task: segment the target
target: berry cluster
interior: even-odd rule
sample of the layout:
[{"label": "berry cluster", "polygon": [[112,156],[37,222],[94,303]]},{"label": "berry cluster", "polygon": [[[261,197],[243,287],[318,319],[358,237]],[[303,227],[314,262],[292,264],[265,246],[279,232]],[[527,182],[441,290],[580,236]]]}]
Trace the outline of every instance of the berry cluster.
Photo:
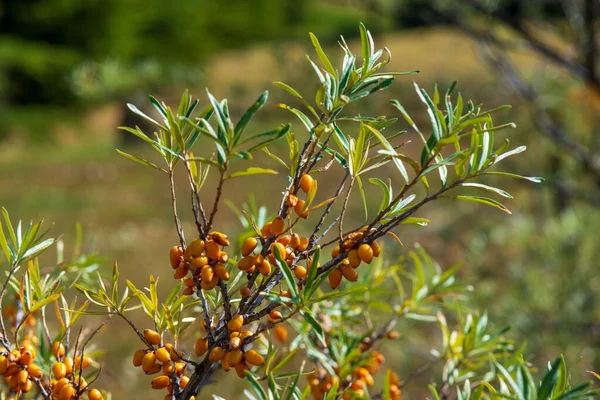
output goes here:
[{"label": "berry cluster", "polygon": [[[206,241],[201,239],[195,240],[188,245],[184,252],[180,246],[173,247],[170,251],[170,259],[171,265],[175,270],[174,279],[184,279],[185,288],[184,295],[192,295],[198,282],[203,290],[211,290],[216,287],[220,280],[229,280],[229,274],[225,266],[229,259],[228,255],[222,248],[231,245],[227,236],[219,232],[212,232],[207,236]],[[192,276],[185,278],[189,272],[193,273]]]},{"label": "berry cluster", "polygon": [[344,278],[351,282],[355,282],[358,278],[358,272],[355,270],[364,262],[368,264],[372,262],[373,258],[379,256],[381,252],[380,246],[374,241],[370,243],[363,243],[357,246],[358,242],[364,237],[367,227],[365,225],[361,230],[349,234],[344,240],[341,245],[334,248],[331,254],[332,258],[338,257],[342,250],[348,253],[348,256],[342,260],[336,268],[328,277],[331,289],[336,289]]},{"label": "berry cluster", "polygon": [[150,345],[148,349],[141,349],[136,351],[133,356],[133,366],[142,368],[147,375],[161,374],[153,379],[151,383],[153,389],[161,390],[166,388],[168,392],[164,399],[171,399],[174,388],[174,384],[179,386],[179,389],[184,389],[187,385],[189,381],[189,377],[185,375],[186,369],[186,363],[181,359],[185,355],[176,349],[171,343],[162,344],[162,339],[159,333],[150,329],[146,329],[143,334],[146,341]]}]

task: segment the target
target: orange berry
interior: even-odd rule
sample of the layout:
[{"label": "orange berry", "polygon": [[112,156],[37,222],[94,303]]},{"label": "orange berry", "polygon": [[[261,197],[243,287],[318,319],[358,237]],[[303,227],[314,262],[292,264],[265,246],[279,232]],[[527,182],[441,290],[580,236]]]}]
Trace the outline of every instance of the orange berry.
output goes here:
[{"label": "orange berry", "polygon": [[261,235],[265,238],[267,238],[270,234],[271,222],[267,222],[262,228],[261,231]]},{"label": "orange berry", "polygon": [[233,349],[232,351],[226,354],[225,359],[228,365],[233,366],[235,366],[243,361],[243,354],[241,350],[239,349]]},{"label": "orange berry", "polygon": [[400,337],[400,333],[396,331],[391,331],[387,333],[387,338],[391,340],[395,340],[399,338]]},{"label": "orange berry", "polygon": [[143,334],[145,338],[150,344],[155,345],[159,345],[161,341],[161,337],[159,333],[153,330],[149,329],[145,329],[143,333]]},{"label": "orange berry", "polygon": [[251,289],[245,286],[240,289],[240,295],[243,297],[249,297],[251,294]]},{"label": "orange berry", "polygon": [[27,381],[29,376],[27,371],[26,370],[22,370],[16,375],[17,377],[17,381],[19,385],[24,385]]},{"label": "orange berry", "polygon": [[187,247],[184,253],[184,257],[185,259],[189,259],[191,257],[199,257],[201,256],[205,249],[205,243],[204,241],[200,239],[195,239],[197,240],[192,241]]},{"label": "orange berry", "polygon": [[171,265],[174,269],[178,267],[181,261],[181,257],[183,256],[183,252],[181,246],[175,246],[170,249],[170,263]]},{"label": "orange berry", "polygon": [[155,365],[156,357],[154,353],[153,352],[149,352],[144,355],[144,356],[142,360],[142,369],[147,373],[152,370],[154,365]]},{"label": "orange berry", "polygon": [[228,238],[224,233],[214,231],[216,232],[211,232],[211,236],[214,241],[218,244],[222,246],[229,246],[230,242]]},{"label": "orange berry", "polygon": [[188,270],[186,269],[184,265],[181,265],[175,269],[174,278],[175,279],[179,279],[184,278],[187,274]]},{"label": "orange berry", "polygon": [[62,387],[59,393],[59,400],[69,400],[73,399],[77,391],[70,383],[68,383]]},{"label": "orange berry", "polygon": [[228,262],[229,258],[228,254],[224,251],[221,251],[217,260],[220,263],[224,264]]},{"label": "orange berry", "polygon": [[242,315],[238,314],[237,314],[229,321],[227,326],[229,331],[232,332],[236,331],[240,331],[244,323],[244,319]]},{"label": "orange berry", "polygon": [[274,310],[270,312],[269,316],[269,320],[272,322],[279,320],[283,317],[280,311]]},{"label": "orange berry", "polygon": [[292,194],[290,194],[287,199],[287,205],[290,207],[295,207],[298,201],[298,197]]},{"label": "orange berry", "polygon": [[242,330],[239,334],[240,339],[242,339],[242,340],[253,335],[253,332],[249,330]]},{"label": "orange berry", "polygon": [[247,256],[243,258],[238,262],[238,268],[243,271],[247,271],[253,267],[254,265],[254,258],[250,256]]},{"label": "orange berry", "polygon": [[53,365],[53,373],[56,379],[59,380],[64,377],[65,377],[66,373],[66,367],[64,363],[60,362],[57,363]]},{"label": "orange berry", "polygon": [[201,256],[197,257],[192,257],[190,260],[190,268],[194,270],[199,269],[203,267],[208,264],[209,260],[206,256]]},{"label": "orange berry", "polygon": [[96,389],[92,389],[88,394],[88,399],[91,400],[103,400],[103,396],[100,391]]},{"label": "orange berry", "polygon": [[212,362],[217,362],[223,359],[223,358],[225,354],[224,349],[218,346],[214,348],[213,349],[209,356],[209,360]]},{"label": "orange berry", "polygon": [[288,335],[288,333],[287,329],[283,326],[280,325],[275,327],[274,332],[276,339],[281,342],[284,343],[286,342]]},{"label": "orange berry", "polygon": [[167,363],[171,360],[170,353],[165,347],[160,347],[162,348],[157,349],[155,353],[157,360],[163,363]]},{"label": "orange berry", "polygon": [[179,385],[181,389],[182,389],[186,387],[189,382],[190,378],[187,376],[183,376],[180,378]]},{"label": "orange berry", "polygon": [[333,258],[337,257],[340,253],[340,246],[336,246],[332,251],[331,253],[331,257]]},{"label": "orange berry", "polygon": [[216,242],[211,240],[206,242],[205,247],[205,252],[209,259],[216,260],[218,259],[221,251],[219,244]]},{"label": "orange berry", "polygon": [[258,243],[257,239],[253,237],[248,237],[250,238],[245,239],[244,243],[243,243],[241,252],[244,257],[249,255],[254,251],[258,244]]},{"label": "orange berry", "polygon": [[[25,393],[28,393],[33,388],[33,384],[32,380],[27,380],[25,383],[20,386],[21,391]],[[8,400],[8,398],[6,399]]]},{"label": "orange berry", "polygon": [[374,257],[378,257],[380,255],[381,251],[381,249],[378,243],[374,241],[371,244],[370,242],[370,247],[371,247],[373,251],[373,255]]},{"label": "orange berry", "polygon": [[275,250],[276,247],[279,253],[280,257],[280,258],[285,259],[286,255],[286,248],[280,243],[276,242],[271,245],[271,250],[274,256],[276,255]]},{"label": "orange berry", "polygon": [[239,378],[245,378],[245,370],[246,368],[245,363],[241,362],[236,365],[235,366],[235,371]]},{"label": "orange berry", "polygon": [[294,208],[295,213],[301,218],[305,219],[308,218],[309,213],[305,211],[304,212],[305,204],[305,200],[299,200],[295,207]]},{"label": "orange berry", "polygon": [[175,371],[175,363],[174,363],[171,361],[168,362],[163,364],[161,368],[161,371],[163,375],[169,375]]},{"label": "orange berry", "polygon": [[276,241],[282,244],[285,247],[289,245],[291,241],[291,235],[285,235],[281,237]]},{"label": "orange berry", "polygon": [[297,251],[301,252],[305,251],[308,247],[309,243],[309,239],[305,237],[301,237],[300,240],[300,242],[296,249]]},{"label": "orange berry", "polygon": [[348,259],[350,264],[353,268],[357,268],[360,264],[361,262],[361,258],[360,258],[357,250],[356,249],[352,249],[348,254]]},{"label": "orange berry", "polygon": [[77,356],[75,359],[74,365],[75,369],[86,368],[90,366],[91,365],[91,361],[89,357],[85,356],[83,356],[83,360],[81,356]]},{"label": "orange berry", "polygon": [[315,183],[315,182],[311,175],[307,174],[305,174],[301,177],[300,182],[300,186],[303,191],[307,194],[310,192],[313,187]]},{"label": "orange berry", "polygon": [[57,359],[63,357],[65,354],[65,349],[64,345],[60,342],[56,341],[57,342],[53,342],[52,347],[52,353]]},{"label": "orange berry", "polygon": [[337,268],[329,274],[328,278],[330,285],[331,289],[336,289],[339,285],[341,282],[342,278],[342,274],[341,269]]},{"label": "orange berry", "polygon": [[241,345],[242,340],[241,339],[240,337],[232,337],[229,342],[229,348],[233,350],[234,350],[238,349]]},{"label": "orange berry", "polygon": [[64,363],[67,369],[67,375],[72,373],[73,371],[73,359],[70,357],[68,356],[63,359],[63,363]]},{"label": "orange berry", "polygon": [[244,358],[248,363],[256,366],[260,366],[264,364],[264,359],[259,353],[254,350],[247,350],[244,354]]},{"label": "orange berry", "polygon": [[153,389],[163,389],[167,387],[170,383],[170,380],[168,376],[162,375],[153,379],[151,383]]},{"label": "orange berry", "polygon": [[24,351],[22,354],[20,361],[21,364],[24,365],[30,365],[34,358],[34,355],[29,351]]},{"label": "orange berry", "polygon": [[340,268],[343,275],[348,281],[355,282],[358,278],[358,274],[356,270],[349,264],[343,264]]},{"label": "orange berry", "polygon": [[371,263],[374,256],[374,254],[373,250],[371,246],[367,244],[363,244],[359,246],[358,251],[358,255],[362,261],[367,263]]},{"label": "orange berry", "polygon": [[292,249],[296,249],[300,243],[300,237],[296,234],[295,233],[290,236],[289,248],[290,246]]},{"label": "orange berry", "polygon": [[38,365],[34,364],[30,364],[27,368],[28,374],[34,378],[40,378],[43,374],[42,370],[41,369]]},{"label": "orange berry", "polygon": [[182,362],[179,362],[175,364],[176,373],[179,377],[180,376],[185,372],[186,364]]},{"label": "orange berry", "polygon": [[208,265],[207,265],[202,268],[201,273],[201,277],[203,282],[211,282],[214,276],[214,270],[212,266]]},{"label": "orange berry", "polygon": [[264,259],[263,259],[262,263],[258,266],[259,272],[264,275],[267,276],[271,273],[271,266],[268,260]]},{"label": "orange berry", "polygon": [[285,220],[281,217],[277,216],[272,222],[270,228],[270,233],[276,236],[277,236],[284,232],[285,228]]},{"label": "orange berry", "polygon": [[296,278],[301,279],[305,278],[307,275],[307,271],[305,267],[299,265],[295,267],[294,272]]}]

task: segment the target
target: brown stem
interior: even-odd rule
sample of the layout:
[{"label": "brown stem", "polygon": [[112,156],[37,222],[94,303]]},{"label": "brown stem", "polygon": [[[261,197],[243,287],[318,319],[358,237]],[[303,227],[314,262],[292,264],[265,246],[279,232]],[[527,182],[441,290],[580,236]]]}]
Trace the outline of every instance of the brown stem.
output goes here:
[{"label": "brown stem", "polygon": [[212,228],[215,216],[218,210],[218,206],[220,201],[225,180],[225,175],[228,168],[228,161],[226,161],[221,172],[221,173],[213,206],[213,208],[209,217],[205,232],[208,233]]},{"label": "brown stem", "polygon": [[350,181],[350,182],[346,196],[344,200],[339,220],[339,227],[338,231],[339,235],[339,239],[340,243],[343,242],[343,222],[351,192],[355,181],[355,177],[353,176]]},{"label": "brown stem", "polygon": [[172,168],[169,171],[169,181],[171,190],[172,208],[174,220],[179,238],[180,243],[183,249],[187,248],[186,247],[186,243],[183,229],[178,215],[177,208],[177,201],[175,191],[174,174]]}]

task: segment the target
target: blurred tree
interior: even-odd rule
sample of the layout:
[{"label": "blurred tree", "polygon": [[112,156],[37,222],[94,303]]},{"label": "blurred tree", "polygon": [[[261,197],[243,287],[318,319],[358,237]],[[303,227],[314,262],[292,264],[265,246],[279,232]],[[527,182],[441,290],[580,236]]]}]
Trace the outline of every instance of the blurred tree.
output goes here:
[{"label": "blurred tree", "polygon": [[[243,0],[231,0],[226,3],[200,0],[164,2],[156,0],[0,0],[0,105],[11,108],[11,113],[19,124],[23,124],[18,109],[35,106],[52,107],[71,107],[85,105],[90,99],[93,103],[109,100],[131,102],[139,91],[155,91],[156,87],[172,81],[174,71],[195,70],[197,65],[219,49],[238,47],[269,37],[286,36],[293,26],[305,20],[306,1],[257,0],[250,2]],[[84,74],[88,81],[105,75],[106,70],[116,71],[115,65],[119,66],[119,76],[111,75],[111,82],[99,82],[103,89],[90,92],[89,88],[78,87]]]}]

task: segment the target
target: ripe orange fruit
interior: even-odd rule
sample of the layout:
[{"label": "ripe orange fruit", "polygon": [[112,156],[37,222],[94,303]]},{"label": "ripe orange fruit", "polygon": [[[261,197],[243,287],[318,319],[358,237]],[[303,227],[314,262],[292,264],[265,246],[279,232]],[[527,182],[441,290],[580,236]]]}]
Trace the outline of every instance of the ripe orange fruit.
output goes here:
[{"label": "ripe orange fruit", "polygon": [[56,358],[60,358],[64,356],[65,354],[65,349],[64,345],[60,342],[56,341],[57,342],[53,342],[52,347],[52,353]]},{"label": "ripe orange fruit", "polygon": [[249,237],[243,243],[241,252],[244,257],[250,255],[254,250],[257,247],[258,243],[257,239],[253,237]]},{"label": "ripe orange fruit", "polygon": [[213,349],[209,356],[209,360],[212,362],[217,362],[223,359],[223,358],[225,354],[224,349],[218,346],[214,348]]},{"label": "ripe orange fruit", "polygon": [[38,365],[34,364],[30,364],[29,366],[28,364],[27,370],[28,374],[34,378],[40,378],[43,374],[42,370],[41,369]]},{"label": "ripe orange fruit", "polygon": [[337,268],[329,274],[328,278],[330,285],[331,289],[336,289],[339,285],[341,282],[342,278],[342,274],[341,269]]},{"label": "ripe orange fruit", "polygon": [[170,249],[170,263],[173,268],[177,268],[179,265],[181,261],[181,257],[183,256],[183,252],[181,247],[179,246],[175,246]]},{"label": "ripe orange fruit", "polygon": [[271,272],[271,266],[268,260],[264,259],[263,260],[259,266],[258,267],[260,273],[266,276],[268,276]]},{"label": "ripe orange fruit", "polygon": [[301,177],[300,182],[300,186],[303,191],[307,194],[310,192],[313,187],[315,183],[315,182],[311,175],[307,174],[305,174]]},{"label": "ripe orange fruit", "polygon": [[187,376],[183,376],[180,378],[179,385],[181,389],[182,389],[186,387],[189,382],[190,378]]},{"label": "ripe orange fruit", "polygon": [[210,240],[205,243],[205,252],[209,259],[216,260],[218,259],[221,251],[220,247],[218,243],[212,240]]},{"label": "ripe orange fruit", "polygon": [[275,249],[276,247],[279,253],[280,257],[280,258],[285,259],[286,257],[286,248],[280,243],[276,242],[271,245],[271,250],[274,256],[275,256]]},{"label": "ripe orange fruit", "polygon": [[86,368],[90,366],[91,364],[91,359],[85,355],[82,360],[82,358],[81,356],[77,356],[75,359],[74,365],[75,369]]},{"label": "ripe orange fruit", "polygon": [[298,201],[298,197],[292,194],[290,194],[287,199],[287,205],[290,207],[295,207]]},{"label": "ripe orange fruit", "polygon": [[74,397],[77,392],[77,390],[69,383],[68,383],[62,387],[60,391],[58,396],[60,400],[70,400]]},{"label": "ripe orange fruit", "polygon": [[238,331],[242,328],[244,321],[243,315],[237,314],[228,322],[228,330],[231,332]]},{"label": "ripe orange fruit", "polygon": [[358,274],[356,270],[349,264],[343,264],[340,268],[343,275],[347,280],[351,282],[355,282],[358,278]]},{"label": "ripe orange fruit", "polygon": [[17,381],[19,385],[23,385],[27,383],[28,377],[29,376],[27,371],[25,370],[21,370],[17,375]]},{"label": "ripe orange fruit", "polygon": [[189,262],[191,270],[192,269],[198,269],[203,267],[208,264],[209,259],[205,256],[201,256],[197,257],[192,257]]},{"label": "ripe orange fruit", "polygon": [[370,244],[371,249],[372,247],[374,257],[378,257],[380,255],[381,251],[381,249],[378,243],[374,241]]},{"label": "ripe orange fruit", "polygon": [[165,363],[169,362],[171,360],[170,353],[165,347],[160,347],[162,348],[157,349],[155,353],[156,358],[160,361],[160,362]]},{"label": "ripe orange fruit", "polygon": [[168,376],[162,375],[153,379],[151,383],[153,389],[163,389],[167,387],[170,383],[170,380]]},{"label": "ripe orange fruit", "polygon": [[180,265],[180,266],[176,268],[174,275],[174,279],[179,279],[184,278],[187,274],[188,270],[186,269],[184,265]]},{"label": "ripe orange fruit", "polygon": [[273,322],[279,320],[283,317],[280,311],[274,310],[270,312],[269,317],[270,321]]},{"label": "ripe orange fruit", "polygon": [[308,218],[309,213],[305,211],[304,212],[305,204],[305,200],[299,200],[295,207],[294,208],[295,213],[301,218],[305,219]]},{"label": "ripe orange fruit", "polygon": [[254,258],[250,256],[247,256],[243,258],[238,262],[238,268],[243,271],[247,271],[254,266]]},{"label": "ripe orange fruit", "polygon": [[224,280],[228,280],[229,278],[229,274],[224,264],[223,263],[219,263],[215,265],[214,270],[215,273],[220,279]]},{"label": "ripe orange fruit", "polygon": [[168,362],[163,364],[161,368],[161,371],[163,375],[169,375],[175,371],[175,363],[174,363],[171,361]]},{"label": "ripe orange fruit", "polygon": [[144,356],[142,360],[142,367],[144,371],[148,373],[148,372],[152,370],[155,364],[156,358],[154,353],[153,352],[149,352],[144,355]]},{"label": "ripe orange fruit", "polygon": [[357,250],[356,249],[352,249],[348,254],[348,260],[350,264],[353,268],[357,268],[360,264],[361,262],[361,258],[360,258]]},{"label": "ripe orange fruit", "polygon": [[146,354],[146,350],[138,350],[134,353],[132,362],[135,367],[138,367],[142,365],[142,360],[143,358]]},{"label": "ripe orange fruit", "polygon": [[387,338],[391,340],[395,340],[399,338],[400,337],[400,333],[396,331],[391,331],[387,333]]},{"label": "ripe orange fruit", "polygon": [[283,343],[285,343],[287,339],[288,335],[288,331],[287,330],[284,326],[280,325],[277,325],[274,330],[274,334],[277,340]]},{"label": "ripe orange fruit", "polygon": [[243,361],[243,354],[241,350],[239,349],[235,349],[225,355],[225,359],[228,365],[233,366],[235,366]]},{"label": "ripe orange fruit", "polygon": [[53,367],[53,373],[56,379],[59,380],[64,377],[65,377],[66,373],[66,368],[65,364],[61,362],[57,362]]},{"label": "ripe orange fruit", "polygon": [[285,228],[285,220],[281,217],[277,216],[272,222],[270,228],[270,233],[276,236],[277,236],[284,232]]},{"label": "ripe orange fruit", "polygon": [[185,259],[189,259],[191,257],[200,257],[205,249],[205,243],[204,241],[200,239],[195,239],[197,240],[192,241],[187,247],[184,253],[184,257]]},{"label": "ripe orange fruit", "polygon": [[307,271],[305,267],[299,265],[295,267],[294,272],[296,278],[301,279],[305,278],[307,275]]},{"label": "ripe orange fruit", "polygon": [[251,289],[245,286],[240,289],[240,295],[243,297],[249,297],[251,294]]},{"label": "ripe orange fruit", "polygon": [[212,239],[217,243],[222,246],[229,246],[230,242],[228,238],[224,233],[218,232],[217,233],[216,231],[211,233]]},{"label": "ripe orange fruit", "polygon": [[145,338],[150,344],[155,345],[159,345],[161,341],[161,337],[159,333],[153,330],[149,329],[145,329],[143,333],[143,334]]},{"label": "ripe orange fruit", "polygon": [[270,234],[270,229],[272,222],[268,222],[262,227],[261,232],[262,236],[265,238],[267,238]]},{"label": "ripe orange fruit", "polygon": [[236,365],[235,366],[235,371],[239,378],[245,378],[245,371],[246,367],[244,362],[241,362]]},{"label": "ripe orange fruit", "polygon": [[305,237],[301,237],[300,240],[300,242],[296,249],[297,250],[301,252],[305,251],[308,247],[309,243],[309,239]]},{"label": "ripe orange fruit", "polygon": [[241,345],[242,340],[241,339],[239,336],[237,337],[232,337],[229,342],[229,348],[233,350],[234,350],[238,349]]},{"label": "ripe orange fruit", "polygon": [[96,389],[92,389],[88,394],[88,399],[91,400],[103,400],[103,396],[100,391]]},{"label": "ripe orange fruit", "polygon": [[293,233],[295,234],[290,235],[290,241],[288,245],[293,249],[296,249],[300,243],[300,238],[297,234]]},{"label": "ripe orange fruit", "polygon": [[207,265],[202,268],[201,273],[201,277],[203,282],[211,282],[214,276],[214,270],[212,266],[208,265]]},{"label": "ripe orange fruit", "polygon": [[374,256],[374,254],[373,250],[371,246],[367,244],[363,244],[359,246],[358,251],[358,255],[362,261],[367,263],[371,263]]},{"label": "ripe orange fruit", "polygon": [[247,363],[257,366],[260,366],[264,364],[264,358],[259,353],[254,350],[247,350],[244,354],[244,358]]}]

